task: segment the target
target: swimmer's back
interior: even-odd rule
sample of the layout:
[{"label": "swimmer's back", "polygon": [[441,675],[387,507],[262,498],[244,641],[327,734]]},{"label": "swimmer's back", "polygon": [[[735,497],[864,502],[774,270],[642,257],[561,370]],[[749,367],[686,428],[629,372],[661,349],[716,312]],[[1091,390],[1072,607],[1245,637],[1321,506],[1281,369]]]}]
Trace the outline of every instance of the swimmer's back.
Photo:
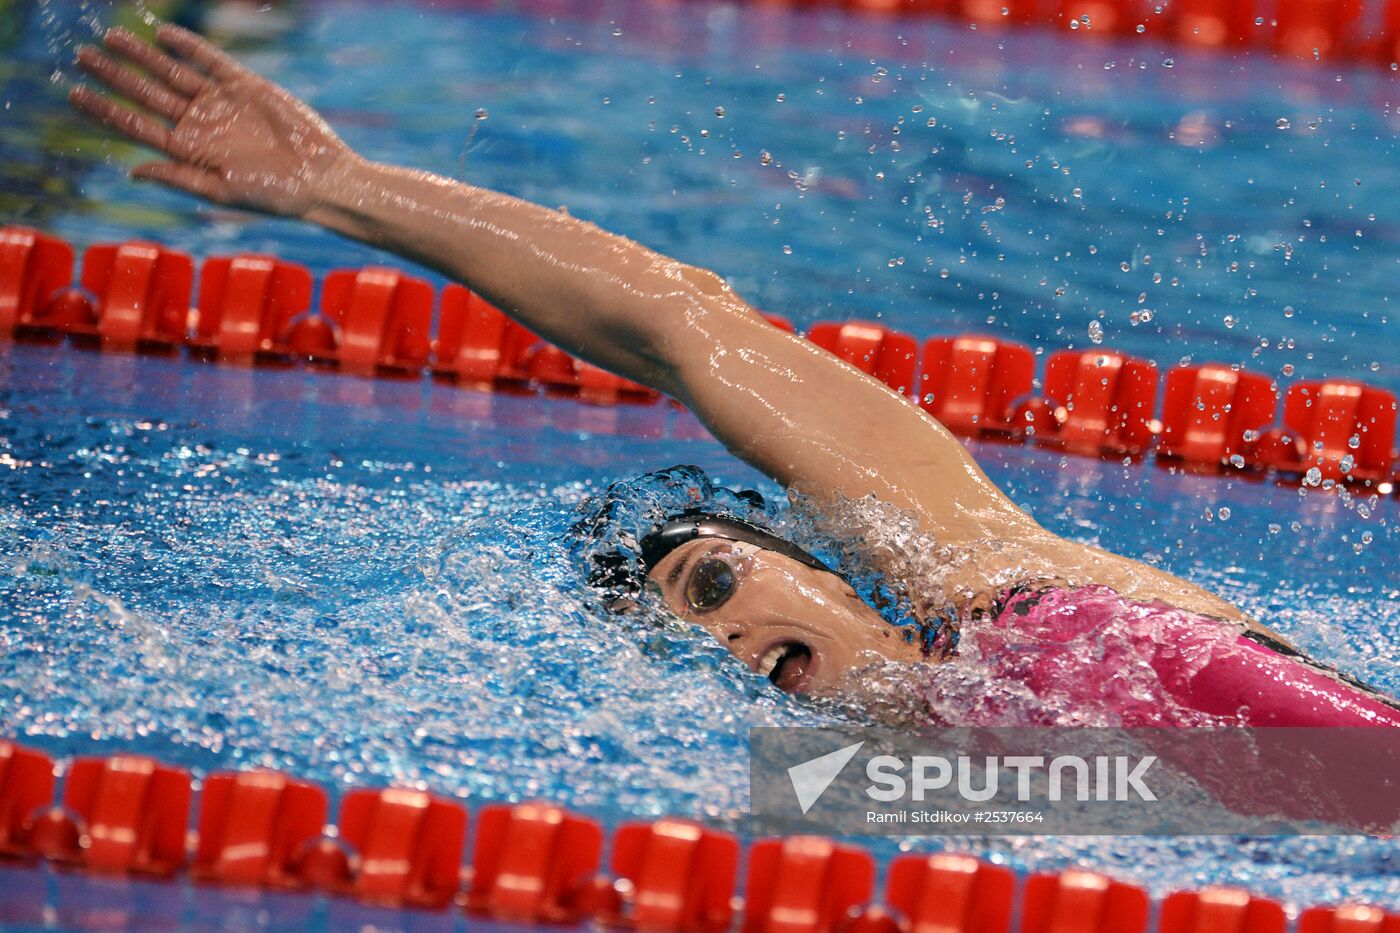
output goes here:
[{"label": "swimmer's back", "polygon": [[1129,599],[1108,587],[1094,585],[1077,588],[1018,589],[1003,595],[977,635],[983,662],[1025,682],[1039,697],[1057,697],[1066,704],[1104,713],[1106,720],[1128,726],[1226,725],[1313,727],[1374,726],[1400,728],[1400,703],[1310,659],[1286,644],[1237,625],[1160,603]]}]

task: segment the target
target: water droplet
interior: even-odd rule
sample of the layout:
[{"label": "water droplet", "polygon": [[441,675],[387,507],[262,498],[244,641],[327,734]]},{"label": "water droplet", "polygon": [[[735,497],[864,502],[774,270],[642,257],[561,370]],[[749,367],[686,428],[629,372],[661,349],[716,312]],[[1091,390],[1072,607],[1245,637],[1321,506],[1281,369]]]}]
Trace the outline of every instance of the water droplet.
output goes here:
[{"label": "water droplet", "polygon": [[1162,67],[1169,69],[1173,68],[1175,63],[1173,58],[1168,58],[1163,60]]},{"label": "water droplet", "polygon": [[1281,117],[1276,120],[1276,128],[1280,130],[1287,130],[1291,128],[1291,123],[1289,119]]},{"label": "water droplet", "polygon": [[[1237,469],[1242,469],[1245,465],[1245,461],[1242,455],[1238,454],[1233,454],[1229,459],[1230,464]],[[1222,517],[1228,517],[1228,509],[1222,509]]]},{"label": "water droplet", "polygon": [[760,154],[760,163],[765,166],[770,165],[773,160],[771,153],[766,150],[762,150]]},{"label": "water droplet", "polygon": [[1088,335],[1090,340],[1095,344],[1103,343],[1104,335],[1104,330],[1101,322],[1094,320],[1089,323],[1088,328]]},{"label": "water droplet", "polygon": [[721,106],[715,108],[714,113],[717,118],[723,119],[725,115],[725,109]]},{"label": "water droplet", "polygon": [[1322,480],[1322,475],[1319,467],[1311,467],[1306,473],[1303,479],[1303,485],[1315,487],[1320,485]]},{"label": "water droplet", "polygon": [[787,255],[791,255],[793,251],[791,245],[784,245],[782,248],[783,253]]},{"label": "water droplet", "polygon": [[1231,511],[1229,507],[1221,506],[1217,512],[1217,517],[1222,521],[1228,520],[1231,516]]}]

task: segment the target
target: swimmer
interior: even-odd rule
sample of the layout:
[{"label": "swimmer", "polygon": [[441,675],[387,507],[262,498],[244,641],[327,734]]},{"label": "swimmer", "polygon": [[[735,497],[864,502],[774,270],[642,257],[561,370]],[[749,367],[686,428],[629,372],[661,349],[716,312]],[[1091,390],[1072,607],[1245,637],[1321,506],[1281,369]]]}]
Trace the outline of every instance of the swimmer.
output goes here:
[{"label": "swimmer", "polygon": [[[729,450],[795,494],[822,505],[873,498],[915,518],[922,532],[963,559],[920,600],[944,606],[956,620],[990,620],[995,633],[1033,632],[1043,641],[1065,643],[1116,618],[1141,619],[1155,634],[1183,642],[1148,659],[1173,700],[1184,707],[1272,725],[1400,724],[1400,706],[1306,660],[1279,637],[1213,594],[1165,572],[1048,532],[991,483],[962,444],[920,407],[806,340],[773,327],[714,273],[679,262],[561,211],[428,173],[368,161],[351,150],[312,108],[190,31],[162,24],[152,45],[119,28],[77,53],[80,66],[124,103],[82,85],[71,90],[71,103],[103,125],[161,154],[131,175],[232,207],[303,220],[422,263],[469,287],[535,333],[583,359],[681,400]],[[714,514],[676,514],[638,537],[643,569],[675,615],[704,627],[747,666],[792,693],[834,694],[851,688],[853,674],[874,660],[915,664],[953,660],[953,645],[909,638],[862,599],[835,569],[753,523]],[[1105,661],[1092,679],[1101,694],[1124,675]],[[1007,670],[1030,681],[1044,672],[1021,673],[1008,661]],[[1077,684],[1058,684],[1072,702]],[[1202,651],[1174,650],[1197,639]],[[1217,650],[1222,630],[1231,650]]]}]

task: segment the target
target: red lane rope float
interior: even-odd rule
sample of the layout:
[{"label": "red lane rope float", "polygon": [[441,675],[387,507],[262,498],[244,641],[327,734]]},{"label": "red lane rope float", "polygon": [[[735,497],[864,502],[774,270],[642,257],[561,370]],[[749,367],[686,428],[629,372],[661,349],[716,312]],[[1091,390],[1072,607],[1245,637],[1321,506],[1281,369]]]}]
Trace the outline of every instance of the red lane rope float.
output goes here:
[{"label": "red lane rope float", "polygon": [[[75,870],[169,878],[179,871],[200,882],[316,892],[387,906],[444,910],[451,906],[502,921],[575,924],[591,920],[648,933],[725,933],[741,911],[740,933],[1009,933],[1018,902],[1015,877],[1008,869],[962,855],[902,855],[891,862],[882,903],[875,901],[875,862],[868,852],[854,845],[812,835],[759,840],[748,846],[745,900],[735,898],[735,881],[743,852],[736,837],[692,822],[667,818],[623,825],[611,836],[611,875],[599,874],[606,835],[598,822],[545,802],[482,807],[470,866],[462,866],[469,813],[461,802],[418,789],[354,789],[344,793],[335,827],[325,825],[328,797],[318,786],[273,771],[216,772],[197,785],[189,772],[140,755],[76,758],[67,767],[61,806],[50,808],[59,768],[45,753],[0,740],[0,859],[47,859]],[[1019,894],[1020,933],[1146,933],[1151,902],[1143,889],[1091,871],[1028,876]],[[1287,924],[1279,904],[1238,889],[1213,887],[1171,894],[1159,907],[1159,933],[1227,930],[1242,933],[1283,933]],[[1308,907],[1302,914],[1297,933],[1400,933],[1400,915],[1361,905]],[[196,833],[187,833],[191,810],[197,806]]]},{"label": "red lane rope float", "polygon": [[97,872],[170,876],[184,866],[186,835],[191,798],[191,777],[187,771],[162,764],[146,756],[116,755],[106,758],[78,757],[68,767],[60,806],[40,814],[28,836],[36,853],[53,861]]},{"label": "red lane rope float", "polygon": [[1296,933],[1400,933],[1400,914],[1389,914],[1377,908],[1358,905],[1347,905],[1339,907],[1314,907],[1306,909],[1300,915]]},{"label": "red lane rope float", "polygon": [[908,933],[937,933],[944,930],[958,930],[967,933],[989,933],[1008,929],[1016,877],[1008,868],[988,864],[967,856],[939,854],[935,855],[907,855],[894,859],[889,868],[886,897],[889,906],[908,922]]},{"label": "red lane rope float", "polygon": [[1397,400],[1395,394],[1351,380],[1301,381],[1290,386],[1284,397],[1283,427],[1269,430],[1260,439],[1256,456],[1260,464],[1283,472],[1301,473],[1316,467],[1324,478],[1341,482],[1348,474],[1361,481],[1382,482],[1393,476]]},{"label": "red lane rope float", "polygon": [[480,815],[472,867],[465,902],[469,912],[517,922],[575,923],[589,916],[590,884],[600,865],[604,839],[601,827],[594,821],[547,803],[484,806]]},{"label": "red lane rope float", "polygon": [[952,431],[969,436],[1024,436],[1025,427],[1014,420],[1013,403],[1031,392],[1034,381],[1034,354],[1028,346],[985,336],[963,336],[952,338],[933,338],[924,342],[919,404]]},{"label": "red lane rope float", "polygon": [[326,792],[313,784],[295,780],[279,772],[261,770],[242,772],[216,772],[206,777],[201,791],[197,841],[190,868],[192,880],[280,888],[298,887],[296,857],[321,836],[329,813]]},{"label": "red lane rope float", "polygon": [[1160,379],[1155,363],[1113,351],[1059,351],[1047,359],[1042,397],[1030,399],[1018,406],[1013,422],[1032,426],[1031,441],[1086,455],[1118,455],[1140,457],[1149,449],[1161,427],[1153,415]]},{"label": "red lane rope float", "polygon": [[52,297],[72,281],[74,254],[72,247],[62,240],[22,228],[0,228],[0,336],[14,334],[38,326],[37,316],[48,307]]},{"label": "red lane rope float", "polygon": [[314,317],[300,323],[298,330],[304,345],[313,340],[307,336],[315,332],[314,342],[321,345],[308,348],[312,361],[358,375],[396,375],[419,376],[427,363],[431,347],[431,321],[436,292],[428,282],[386,267],[369,267],[358,270],[337,270],[329,273],[322,284],[321,319],[330,326],[318,325]]},{"label": "red lane rope float", "polygon": [[740,933],[822,933],[835,929],[873,896],[876,866],[872,857],[862,849],[822,837],[799,836],[780,839],[766,839],[755,842],[750,848],[745,907]]},{"label": "red lane rope float", "polygon": [[1218,364],[1178,367],[1167,373],[1158,456],[1164,459],[1182,461],[1192,466],[1216,468],[1231,462],[1242,467],[1248,436],[1266,426],[1272,419],[1277,406],[1277,389],[1268,377]]},{"label": "red lane rope float", "polygon": [[626,926],[640,930],[682,930],[697,933],[722,933],[731,927],[734,915],[733,898],[741,852],[738,840],[728,834],[712,830],[691,821],[663,819],[654,823],[626,823],[612,835],[611,875],[632,891],[630,904],[625,904],[616,884],[599,885],[596,916],[608,925]]},{"label": "red lane rope float", "polygon": [[[602,405],[657,403],[659,393],[584,362],[543,340],[464,287],[451,283],[437,296],[429,283],[387,267],[331,271],[321,284],[319,311],[310,312],[314,282],[306,267],[263,255],[213,257],[202,262],[196,303],[190,308],[194,264],[185,254],[144,242],[92,246],[82,258],[81,288],[70,288],[75,252],[66,242],[35,230],[0,227],[0,339],[62,340],[114,351],[172,352],[184,345],[193,356],[234,364],[301,363],[366,376],[419,377],[426,370],[437,380],[490,391],[544,392]],[[1155,450],[1158,464],[1217,474],[1266,473],[1316,486],[1346,485],[1382,494],[1400,490],[1396,394],[1358,381],[1337,379],[1297,381],[1282,394],[1270,377],[1220,363],[1174,367],[1162,376],[1155,363],[1106,348],[1051,353],[1037,389],[1035,352],[1023,344],[983,335],[917,338],[872,321],[813,324],[806,337],[924,408],[952,431],[965,436],[1044,445],[1079,455],[1135,460]],[[676,422],[674,437],[706,437],[693,418]],[[764,314],[772,325],[794,333],[788,319]]]},{"label": "red lane rope float", "polygon": [[210,257],[202,263],[194,331],[187,342],[192,354],[218,359],[223,362],[247,362],[290,359],[297,351],[290,341],[291,322],[310,308],[313,286],[312,276],[304,266],[258,255],[242,255],[231,257]]},{"label": "red lane rope float", "polygon": [[1253,896],[1243,890],[1221,887],[1211,887],[1198,892],[1177,892],[1166,898],[1161,905],[1158,923],[1159,933],[1193,933],[1204,930],[1234,931],[1234,933],[1284,933],[1287,927],[1287,919],[1282,905],[1274,901]]}]

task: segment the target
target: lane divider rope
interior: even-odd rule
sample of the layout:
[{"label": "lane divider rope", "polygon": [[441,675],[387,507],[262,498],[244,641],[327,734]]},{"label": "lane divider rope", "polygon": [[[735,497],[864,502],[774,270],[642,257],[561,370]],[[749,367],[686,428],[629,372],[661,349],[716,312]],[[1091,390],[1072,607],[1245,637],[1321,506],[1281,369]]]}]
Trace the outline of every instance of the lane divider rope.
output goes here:
[{"label": "lane divider rope", "polygon": [[[362,376],[422,378],[490,391],[546,391],[602,405],[654,405],[659,393],[586,363],[542,340],[461,285],[449,284],[438,295],[428,282],[387,266],[332,271],[320,283],[318,307],[312,310],[315,282],[306,267],[267,256],[210,257],[201,264],[195,292],[195,262],[185,254],[145,241],[88,247],[74,286],[75,249],[63,240],[32,229],[0,227],[0,339],[61,342],[114,352],[189,353],[192,357],[237,365],[303,365]],[[1138,461],[1150,454],[1159,465],[1218,475],[1262,475],[1324,489],[1343,485],[1359,496],[1400,493],[1400,452],[1396,451],[1397,399],[1393,392],[1352,379],[1302,380],[1281,391],[1270,377],[1226,364],[1178,365],[1162,374],[1156,363],[1107,348],[1053,351],[1038,382],[1034,350],[1023,344],[986,335],[937,336],[924,339],[869,321],[815,323],[805,337],[893,388],[963,437],[1032,443],[1079,455]],[[772,325],[794,331],[788,319],[765,314]],[[697,422],[688,436],[705,436]]]},{"label": "lane divider rope", "polygon": [[[417,788],[353,789],[342,794],[334,826],[326,824],[330,805],[324,788],[272,770],[216,772],[197,782],[188,771],[137,754],[74,758],[63,769],[44,752],[0,739],[0,861],[44,859],[69,870],[320,893],[394,908],[450,909],[510,922],[600,925],[659,933],[807,933],[1008,933],[1019,903],[1019,933],[1146,933],[1152,910],[1146,890],[1087,870],[1032,874],[1020,880],[1006,867],[958,854],[903,854],[890,861],[883,892],[876,896],[876,862],[865,848],[816,835],[758,839],[745,847],[736,836],[682,818],[624,823],[608,835],[598,821],[544,801],[478,807],[470,864],[464,865],[469,814],[463,801]],[[1281,904],[1228,886],[1172,893],[1161,902],[1155,927],[1161,933],[1288,933],[1288,918]],[[1400,914],[1356,904],[1309,907],[1301,912],[1294,933],[1400,933]],[[741,862],[746,869],[742,899],[736,895]]]},{"label": "lane divider rope", "polygon": [[832,5],[874,14],[936,16],[987,29],[1049,28],[1089,41],[1095,39],[1144,39],[1195,48],[1228,51],[1250,50],[1306,60],[1376,65],[1393,69],[1400,60],[1400,0],[1366,3],[1361,0],[1281,0],[1275,3],[1257,3],[1252,0],[1100,0],[828,0],[752,0],[802,8]]}]

